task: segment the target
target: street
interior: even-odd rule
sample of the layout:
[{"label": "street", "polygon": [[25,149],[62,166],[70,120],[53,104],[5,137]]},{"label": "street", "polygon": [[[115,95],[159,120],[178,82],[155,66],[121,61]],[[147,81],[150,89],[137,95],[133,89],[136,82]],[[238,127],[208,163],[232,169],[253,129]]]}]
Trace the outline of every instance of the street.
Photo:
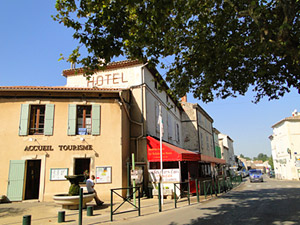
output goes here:
[{"label": "street", "polygon": [[173,225],[223,224],[221,225],[234,224],[300,224],[300,196],[299,198],[300,185],[300,181],[279,181],[272,178],[271,179],[264,175],[264,183],[250,183],[249,178],[239,187],[217,199],[198,204],[183,207],[176,209],[139,217],[126,221],[112,223],[114,224],[142,224]]}]

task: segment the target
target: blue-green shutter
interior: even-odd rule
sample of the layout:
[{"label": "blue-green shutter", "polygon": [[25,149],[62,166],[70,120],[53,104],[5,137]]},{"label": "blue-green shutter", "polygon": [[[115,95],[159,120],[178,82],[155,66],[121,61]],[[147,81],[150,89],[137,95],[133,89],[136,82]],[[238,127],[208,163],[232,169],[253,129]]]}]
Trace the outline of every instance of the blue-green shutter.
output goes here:
[{"label": "blue-green shutter", "polygon": [[28,127],[29,111],[29,104],[22,104],[21,107],[20,119],[19,130],[19,134],[20,136],[24,136],[28,135]]},{"label": "blue-green shutter", "polygon": [[68,115],[68,135],[76,135],[76,117],[77,109],[76,104],[69,104]]},{"label": "blue-green shutter", "polygon": [[44,135],[53,135],[53,130],[54,114],[54,104],[48,104],[46,105],[45,118],[44,131]]},{"label": "blue-green shutter", "polygon": [[10,160],[10,165],[9,170],[8,181],[7,196],[10,201],[21,201],[23,198],[24,177],[25,175],[25,160]]},{"label": "blue-green shutter", "polygon": [[100,126],[101,110],[100,105],[95,105],[97,104],[93,105],[92,106],[92,135],[100,135]]}]

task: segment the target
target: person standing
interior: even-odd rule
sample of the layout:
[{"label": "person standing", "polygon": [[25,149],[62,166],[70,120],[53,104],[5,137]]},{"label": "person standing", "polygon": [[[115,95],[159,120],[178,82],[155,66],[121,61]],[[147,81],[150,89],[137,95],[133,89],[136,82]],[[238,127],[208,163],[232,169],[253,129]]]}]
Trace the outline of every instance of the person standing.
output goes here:
[{"label": "person standing", "polygon": [[88,193],[95,193],[94,199],[95,199],[97,205],[99,206],[103,205],[104,202],[100,200],[95,189],[94,188],[95,182],[94,184],[95,176],[93,175],[91,175],[89,179],[86,181],[86,185]]}]

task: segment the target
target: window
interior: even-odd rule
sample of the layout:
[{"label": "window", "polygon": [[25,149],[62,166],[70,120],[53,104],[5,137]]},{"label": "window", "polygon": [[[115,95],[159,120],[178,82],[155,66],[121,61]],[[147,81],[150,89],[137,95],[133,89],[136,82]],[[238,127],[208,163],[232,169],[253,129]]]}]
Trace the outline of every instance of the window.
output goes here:
[{"label": "window", "polygon": [[82,135],[90,135],[91,133],[92,128],[91,113],[91,106],[86,106],[78,105],[77,108],[77,125],[76,123],[77,129],[77,134]]},{"label": "window", "polygon": [[68,135],[100,135],[100,115],[101,109],[99,104],[85,105],[83,105],[69,104],[68,115]]},{"label": "window", "polygon": [[175,132],[176,137],[175,137],[177,142],[179,143],[180,141],[179,125],[179,124],[175,122],[175,130],[176,134]]},{"label": "window", "polygon": [[38,105],[22,104],[21,107],[21,111],[19,127],[19,136],[34,135],[53,135],[54,110],[54,104]]},{"label": "window", "polygon": [[43,134],[44,132],[45,113],[45,105],[31,105],[30,116],[29,134],[30,135],[39,134]]}]

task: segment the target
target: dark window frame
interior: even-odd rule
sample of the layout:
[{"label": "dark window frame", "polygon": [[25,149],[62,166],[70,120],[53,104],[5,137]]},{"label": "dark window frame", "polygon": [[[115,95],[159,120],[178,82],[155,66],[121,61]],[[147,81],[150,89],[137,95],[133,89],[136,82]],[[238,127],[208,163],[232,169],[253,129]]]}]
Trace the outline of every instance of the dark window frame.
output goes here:
[{"label": "dark window frame", "polygon": [[30,111],[29,130],[28,134],[31,135],[44,135],[45,121],[46,105],[31,105],[30,107]]},{"label": "dark window frame", "polygon": [[[76,134],[79,135],[91,135],[92,133],[92,105],[77,105],[76,108]],[[81,133],[79,132],[79,128],[81,128],[86,129],[86,133]],[[87,119],[90,119],[90,124],[87,123]],[[82,124],[80,124],[79,119],[82,119]],[[86,126],[88,125],[89,127]],[[80,117],[81,116],[83,117]]]}]

